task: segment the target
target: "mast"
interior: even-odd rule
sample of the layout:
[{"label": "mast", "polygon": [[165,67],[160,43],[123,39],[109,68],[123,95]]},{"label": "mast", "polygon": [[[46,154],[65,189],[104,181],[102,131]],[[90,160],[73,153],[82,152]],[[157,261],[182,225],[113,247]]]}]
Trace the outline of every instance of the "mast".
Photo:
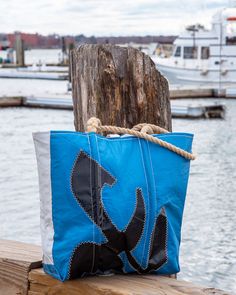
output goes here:
[{"label": "mast", "polygon": [[219,55],[219,83],[218,96],[221,96],[222,92],[222,82],[221,78],[222,64],[222,44],[223,40],[222,33],[223,33],[222,26],[222,13],[221,11],[220,21],[219,26],[220,24],[220,38]]}]

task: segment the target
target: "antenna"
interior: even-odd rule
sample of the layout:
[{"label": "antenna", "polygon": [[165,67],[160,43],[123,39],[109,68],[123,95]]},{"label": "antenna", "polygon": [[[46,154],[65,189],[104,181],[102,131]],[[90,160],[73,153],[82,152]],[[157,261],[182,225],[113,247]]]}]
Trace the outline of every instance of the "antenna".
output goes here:
[{"label": "antenna", "polygon": [[221,97],[222,95],[222,81],[221,77],[222,67],[222,46],[223,38],[222,33],[223,35],[222,20],[222,11],[221,14],[221,20],[219,24],[220,26],[220,40],[219,55],[220,59],[219,64],[219,75],[218,96]]}]

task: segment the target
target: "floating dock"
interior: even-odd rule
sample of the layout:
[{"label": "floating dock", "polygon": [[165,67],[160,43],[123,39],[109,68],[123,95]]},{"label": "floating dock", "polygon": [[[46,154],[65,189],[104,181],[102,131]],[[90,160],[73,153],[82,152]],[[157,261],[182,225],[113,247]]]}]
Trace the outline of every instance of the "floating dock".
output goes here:
[{"label": "floating dock", "polygon": [[72,99],[67,99],[59,98],[61,99],[49,98],[31,97],[24,97],[22,102],[22,106],[29,107],[48,108],[54,109],[58,109],[73,110],[73,104]]},{"label": "floating dock", "polygon": [[[60,109],[69,110],[73,110],[73,103],[71,98],[65,98],[35,97],[32,96],[28,97],[6,97],[0,98],[0,107],[9,107],[18,106],[39,108]],[[220,104],[212,104],[214,105],[198,106],[171,106],[171,113],[173,118],[207,118],[205,119],[214,118],[224,118],[225,112],[225,107]]]},{"label": "floating dock", "polygon": [[4,69],[0,69],[0,78],[19,79],[31,79],[50,80],[68,80],[68,73],[54,72],[56,71],[51,72],[47,71],[36,71],[22,70],[16,69],[10,70]]},{"label": "floating dock", "polygon": [[214,118],[218,118],[223,119],[225,115],[225,106],[220,104],[214,104],[216,105],[196,106],[172,106],[171,109],[172,118],[191,118],[196,119],[203,118],[207,119]]},{"label": "floating dock", "polygon": [[191,98],[209,98],[213,97],[213,89],[200,89],[202,88],[196,89],[181,88],[179,89],[170,89],[170,98],[173,99]]},{"label": "floating dock", "polygon": [[232,85],[224,89],[210,88],[200,88],[202,87],[197,88],[171,87],[170,90],[170,99],[189,99],[210,98],[236,98],[236,86]]}]

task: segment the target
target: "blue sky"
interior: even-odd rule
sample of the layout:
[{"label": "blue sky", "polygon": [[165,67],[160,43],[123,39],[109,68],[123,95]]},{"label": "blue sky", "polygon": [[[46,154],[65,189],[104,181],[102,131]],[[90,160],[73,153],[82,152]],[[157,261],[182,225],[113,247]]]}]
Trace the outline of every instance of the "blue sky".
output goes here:
[{"label": "blue sky", "polygon": [[201,23],[209,27],[212,14],[213,14],[219,9],[228,5],[230,1],[218,0],[167,0],[163,1],[157,0],[58,0],[41,0],[37,1],[31,0],[0,0],[0,9],[1,13],[0,24],[0,32],[11,32],[16,30],[28,32],[37,32],[45,34],[53,33],[66,34],[80,34],[102,36],[107,35],[111,36],[124,35],[142,35],[177,34],[187,25],[195,23]]}]

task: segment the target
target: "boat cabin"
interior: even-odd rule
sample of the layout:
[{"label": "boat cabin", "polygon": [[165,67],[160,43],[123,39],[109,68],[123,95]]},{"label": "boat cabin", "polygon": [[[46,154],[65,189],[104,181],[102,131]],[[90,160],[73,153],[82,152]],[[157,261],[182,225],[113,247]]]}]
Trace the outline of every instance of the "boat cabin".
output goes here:
[{"label": "boat cabin", "polygon": [[[187,27],[185,32],[176,39],[174,43],[174,50],[172,56],[175,60],[177,65],[181,60],[186,61],[191,60],[192,64],[196,60],[204,62],[210,59],[216,65],[220,63],[224,62],[224,59],[234,59],[233,64],[230,65],[236,64],[236,8],[227,8],[217,13],[213,18],[212,25],[212,30],[206,30],[203,26],[199,25],[195,25]],[[209,60],[207,63],[209,64]]]}]

